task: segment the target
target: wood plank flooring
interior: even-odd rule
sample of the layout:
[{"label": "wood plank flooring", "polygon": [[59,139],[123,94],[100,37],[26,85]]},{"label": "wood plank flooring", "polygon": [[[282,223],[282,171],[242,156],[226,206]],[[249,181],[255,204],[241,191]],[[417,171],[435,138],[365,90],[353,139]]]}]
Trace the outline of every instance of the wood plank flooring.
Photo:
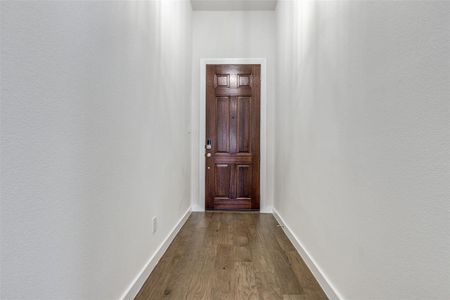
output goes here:
[{"label": "wood plank flooring", "polygon": [[147,280],[135,299],[270,299],[299,299],[303,300],[328,299],[323,291],[274,218],[271,214],[220,212],[209,212],[201,213],[193,212]]}]

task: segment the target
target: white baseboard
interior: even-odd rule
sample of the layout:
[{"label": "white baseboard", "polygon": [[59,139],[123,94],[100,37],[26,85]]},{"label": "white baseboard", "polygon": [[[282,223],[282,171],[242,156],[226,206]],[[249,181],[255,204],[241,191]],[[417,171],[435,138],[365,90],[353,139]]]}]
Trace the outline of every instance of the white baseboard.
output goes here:
[{"label": "white baseboard", "polygon": [[200,206],[201,205],[196,204],[192,204],[192,211],[195,212],[204,212],[205,210],[205,208]]},{"label": "white baseboard", "polygon": [[273,207],[269,206],[267,207],[265,207],[260,210],[260,213],[273,213]]},{"label": "white baseboard", "polygon": [[303,244],[296,236],[283,219],[275,208],[273,208],[273,214],[276,219],[289,239],[296,249],[297,251],[311,271],[318,282],[330,300],[342,300],[344,299],[330,281],[324,273],[319,267],[313,258],[303,245]]},{"label": "white baseboard", "polygon": [[189,207],[182,217],[174,227],[169,233],[162,243],[141,270],[124,293],[120,299],[128,300],[132,300],[137,294],[165,252],[183,225],[184,225],[191,213],[191,207]]}]

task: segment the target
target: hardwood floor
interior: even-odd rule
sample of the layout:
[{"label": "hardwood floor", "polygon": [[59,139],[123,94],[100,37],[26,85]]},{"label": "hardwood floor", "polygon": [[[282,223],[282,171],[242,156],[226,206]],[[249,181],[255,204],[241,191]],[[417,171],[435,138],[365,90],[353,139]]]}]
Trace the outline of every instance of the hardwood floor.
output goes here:
[{"label": "hardwood floor", "polygon": [[328,299],[309,270],[271,214],[219,212],[207,212],[205,213],[192,213],[188,220],[151,274],[138,294],[135,299],[285,299],[300,299],[305,300]]}]

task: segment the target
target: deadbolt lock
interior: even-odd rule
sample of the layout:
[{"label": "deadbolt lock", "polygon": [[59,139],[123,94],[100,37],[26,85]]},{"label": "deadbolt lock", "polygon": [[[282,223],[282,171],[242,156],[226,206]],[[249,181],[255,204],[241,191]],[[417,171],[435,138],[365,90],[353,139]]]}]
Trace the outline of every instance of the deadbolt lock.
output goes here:
[{"label": "deadbolt lock", "polygon": [[212,143],[211,139],[209,139],[207,140],[206,149],[208,149],[208,150],[212,149]]}]

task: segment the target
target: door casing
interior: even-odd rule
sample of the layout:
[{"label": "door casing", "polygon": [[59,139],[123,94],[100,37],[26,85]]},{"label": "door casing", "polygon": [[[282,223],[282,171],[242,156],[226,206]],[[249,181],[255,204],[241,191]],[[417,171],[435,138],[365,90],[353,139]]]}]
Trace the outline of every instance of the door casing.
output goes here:
[{"label": "door casing", "polygon": [[205,211],[205,144],[206,132],[206,64],[257,64],[261,65],[261,87],[260,102],[261,106],[260,119],[260,212],[265,213],[272,212],[271,207],[267,206],[267,154],[266,150],[267,144],[266,134],[267,130],[267,85],[266,58],[205,58],[200,60],[200,94],[199,117],[199,139],[197,142],[199,146],[198,161],[198,180],[193,180],[193,184],[197,184],[199,195],[199,202],[195,201],[195,199],[191,199],[192,204],[197,203],[201,203],[201,207],[193,205],[193,211]]}]

